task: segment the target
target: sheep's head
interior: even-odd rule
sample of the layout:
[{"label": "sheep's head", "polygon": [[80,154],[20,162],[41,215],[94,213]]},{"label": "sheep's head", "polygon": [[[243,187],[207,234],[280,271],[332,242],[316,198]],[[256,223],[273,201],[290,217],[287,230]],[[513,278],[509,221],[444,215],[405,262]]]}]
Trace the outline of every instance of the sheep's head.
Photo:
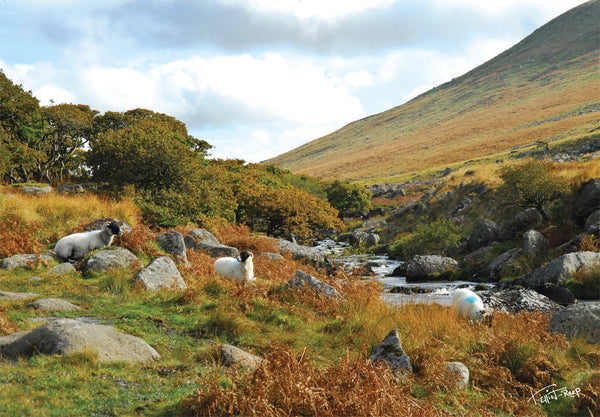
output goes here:
[{"label": "sheep's head", "polygon": [[248,251],[242,251],[239,256],[240,263],[241,262],[247,262],[245,261],[249,258],[252,258],[253,256],[252,252]]},{"label": "sheep's head", "polygon": [[112,221],[105,224],[106,227],[110,232],[113,235],[121,236],[122,235],[122,231],[118,223],[114,221]]}]

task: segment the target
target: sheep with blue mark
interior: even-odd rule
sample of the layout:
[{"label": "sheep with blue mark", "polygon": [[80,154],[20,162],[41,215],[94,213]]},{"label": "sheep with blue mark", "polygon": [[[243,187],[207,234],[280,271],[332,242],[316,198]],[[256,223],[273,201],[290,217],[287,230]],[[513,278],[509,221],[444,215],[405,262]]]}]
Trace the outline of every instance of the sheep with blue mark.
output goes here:
[{"label": "sheep with blue mark", "polygon": [[452,302],[452,306],[457,314],[466,318],[479,321],[483,320],[487,313],[484,307],[483,302],[477,294],[468,289],[459,289],[454,292]]},{"label": "sheep with blue mark", "polygon": [[253,254],[249,251],[242,251],[237,259],[232,257],[222,257],[216,260],[214,264],[214,271],[220,276],[238,281],[239,282],[246,282],[255,280],[253,268]]},{"label": "sheep with blue mark", "polygon": [[77,233],[66,236],[59,240],[55,246],[54,251],[57,256],[63,260],[70,262],[74,262],[83,258],[91,251],[111,245],[115,235],[120,236],[122,231],[118,223],[114,221],[103,223],[101,229],[83,233]]}]

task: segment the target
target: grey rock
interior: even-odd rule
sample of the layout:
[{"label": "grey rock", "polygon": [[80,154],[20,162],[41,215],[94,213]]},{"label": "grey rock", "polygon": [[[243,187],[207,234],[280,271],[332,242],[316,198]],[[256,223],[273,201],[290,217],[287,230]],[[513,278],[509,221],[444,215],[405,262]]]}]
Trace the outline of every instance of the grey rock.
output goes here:
[{"label": "grey rock", "polygon": [[341,297],[337,290],[329,285],[318,280],[314,277],[302,271],[298,270],[292,277],[284,287],[284,289],[289,290],[295,290],[307,288],[312,290],[319,294],[331,297],[337,298],[341,298]]},{"label": "grey rock", "polygon": [[584,226],[584,229],[587,234],[593,234],[597,236],[600,236],[600,210],[596,210],[588,217]]},{"label": "grey rock", "polygon": [[236,365],[240,366],[242,368],[253,371],[265,362],[264,359],[244,351],[241,349],[231,345],[225,344],[220,347],[220,354],[223,364],[228,367]]},{"label": "grey rock", "polygon": [[514,248],[501,254],[492,260],[485,263],[479,267],[475,273],[475,275],[479,278],[485,279],[487,281],[498,281],[503,278],[511,276],[520,276],[524,270],[524,266],[520,261],[523,251],[519,248]]},{"label": "grey rock", "polygon": [[535,230],[529,230],[524,233],[522,237],[522,241],[523,253],[528,256],[532,257],[542,253],[549,248],[549,243],[547,239],[539,232]]},{"label": "grey rock", "polygon": [[507,225],[502,232],[503,239],[515,239],[524,230],[534,229],[537,226],[542,224],[543,218],[540,212],[535,208],[529,208],[518,213],[515,217],[512,222]]},{"label": "grey rock", "polygon": [[406,275],[407,281],[421,281],[426,280],[450,278],[458,268],[458,263],[452,258],[433,255],[417,255],[409,262],[406,268]]},{"label": "grey rock", "polygon": [[124,221],[111,218],[102,218],[96,220],[89,224],[84,227],[84,230],[87,231],[100,230],[105,223],[116,222],[119,226],[119,227],[123,233],[128,233],[133,230],[132,226]]},{"label": "grey rock", "polygon": [[495,244],[490,246],[486,246],[478,249],[464,256],[464,257],[461,263],[461,267],[470,267],[482,264],[485,260],[489,258],[493,251]]},{"label": "grey rock", "polygon": [[213,257],[237,257],[239,253],[238,249],[230,246],[222,245],[214,235],[206,230],[202,229],[193,229],[184,237],[185,246],[189,249],[206,252]]},{"label": "grey rock", "polygon": [[286,240],[281,239],[277,241],[281,253],[287,252],[291,253],[292,257],[297,260],[302,260],[306,261],[312,265],[319,268],[324,267],[326,264],[324,255],[321,252],[314,248],[297,244]]},{"label": "grey rock", "polygon": [[570,277],[575,273],[579,271],[583,268],[592,268],[600,263],[600,253],[592,252],[574,252],[559,257],[553,260],[549,263],[533,270],[532,272],[521,278],[515,283],[532,288],[548,282],[563,286]]},{"label": "grey rock", "polygon": [[539,293],[547,297],[553,301],[563,306],[567,306],[576,302],[576,299],[573,293],[566,287],[560,286],[554,283],[547,282],[543,284],[532,288]]},{"label": "grey rock", "polygon": [[581,188],[574,203],[573,210],[575,217],[579,224],[584,224],[590,214],[599,209],[600,209],[600,178],[597,178],[590,181]]},{"label": "grey rock", "polygon": [[73,274],[77,272],[75,266],[68,262],[64,262],[51,268],[47,271],[47,275],[56,276]]},{"label": "grey rock", "polygon": [[182,234],[176,231],[171,231],[158,236],[155,239],[160,248],[165,252],[174,256],[176,262],[186,265],[188,264],[186,249],[184,238]]},{"label": "grey rock", "polygon": [[446,363],[445,368],[449,373],[457,375],[458,379],[456,383],[456,389],[463,390],[467,388],[469,384],[469,379],[470,377],[468,368],[461,362],[451,362],[447,364]]},{"label": "grey rock", "polygon": [[37,300],[28,304],[27,303],[27,307],[46,311],[63,311],[67,312],[80,311],[83,309],[76,305],[64,300],[55,298],[46,298]]},{"label": "grey rock", "polygon": [[115,247],[102,250],[90,256],[83,267],[83,273],[88,276],[96,273],[105,272],[114,269],[119,269],[138,268],[143,264],[135,255],[125,248],[119,247]]},{"label": "grey rock", "polygon": [[38,354],[57,355],[64,355],[85,350],[91,350],[97,353],[99,362],[122,361],[133,363],[147,362],[159,360],[160,356],[153,348],[140,338],[119,332],[111,326],[90,324],[71,319],[59,319],[48,323],[30,332],[22,332],[19,338],[9,336],[11,341],[7,344],[4,338],[0,338],[0,355],[11,358],[22,356],[27,357]]},{"label": "grey rock", "polygon": [[257,257],[267,257],[271,259],[272,260],[278,261],[283,259],[285,258],[281,255],[276,253],[267,252],[263,252],[259,254],[258,253]]},{"label": "grey rock", "polygon": [[568,338],[581,337],[592,343],[600,344],[600,302],[589,303],[579,303],[565,308],[557,312],[551,317],[549,325],[551,331],[566,335]]},{"label": "grey rock", "polygon": [[133,278],[134,283],[138,283],[142,285],[142,287],[150,291],[169,290],[185,290],[187,287],[177,267],[171,258],[167,256],[162,256],[155,259],[137,273]]},{"label": "grey rock", "polygon": [[94,191],[98,189],[98,185],[93,183],[83,183],[75,184],[68,182],[58,187],[57,191],[61,194],[81,194],[87,191]]},{"label": "grey rock", "polygon": [[410,359],[403,350],[397,328],[388,334],[381,343],[376,346],[370,355],[369,359],[374,362],[384,361],[393,371],[398,371],[405,370],[411,373],[413,371]]},{"label": "grey rock", "polygon": [[0,291],[0,301],[23,300],[21,299],[33,298],[41,296],[40,294],[32,293],[12,292]]},{"label": "grey rock", "polygon": [[475,225],[467,240],[468,247],[471,252],[479,248],[490,245],[493,242],[500,240],[502,235],[501,228],[493,221],[485,219],[480,219]]},{"label": "grey rock", "polygon": [[494,291],[485,291],[477,293],[479,295],[487,309],[505,312],[505,313],[516,314],[522,311],[534,312],[538,310],[545,314],[550,314],[564,308],[557,303],[551,300],[547,297],[531,289],[516,288]]},{"label": "grey rock", "polygon": [[3,259],[0,263],[0,269],[6,269],[8,270],[18,268],[34,268],[38,266],[45,266],[50,265],[55,261],[51,256],[44,254],[39,255],[35,254],[17,254]]},{"label": "grey rock", "polygon": [[32,194],[40,196],[46,195],[52,192],[52,190],[53,190],[51,186],[41,186],[43,187],[35,186],[23,186],[22,188],[21,186],[21,191],[25,194]]}]

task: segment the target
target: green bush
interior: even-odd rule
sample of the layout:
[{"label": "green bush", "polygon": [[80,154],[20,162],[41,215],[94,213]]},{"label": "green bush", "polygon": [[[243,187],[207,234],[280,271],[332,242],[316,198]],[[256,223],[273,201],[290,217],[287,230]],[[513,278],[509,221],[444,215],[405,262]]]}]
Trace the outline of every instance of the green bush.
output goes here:
[{"label": "green bush", "polygon": [[454,222],[444,219],[440,219],[427,224],[420,224],[416,227],[416,231],[411,235],[408,235],[399,240],[391,249],[394,256],[404,259],[409,259],[416,255],[436,255],[445,256],[448,250],[456,245],[461,240],[460,230]]}]

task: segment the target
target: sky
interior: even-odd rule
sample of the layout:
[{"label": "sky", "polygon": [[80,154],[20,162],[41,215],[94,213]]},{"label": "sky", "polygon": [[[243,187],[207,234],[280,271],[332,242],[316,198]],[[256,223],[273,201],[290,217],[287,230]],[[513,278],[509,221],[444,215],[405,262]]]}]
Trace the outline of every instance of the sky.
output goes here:
[{"label": "sky", "polygon": [[41,105],[66,103],[85,104],[102,113],[144,108],[172,116],[185,123],[190,134],[211,144],[210,157],[243,159],[249,162],[259,162],[281,154],[334,131],[355,120],[396,107],[434,87],[463,74],[509,48],[541,26],[585,0],[0,0],[0,68],[6,76],[39,99]]}]

